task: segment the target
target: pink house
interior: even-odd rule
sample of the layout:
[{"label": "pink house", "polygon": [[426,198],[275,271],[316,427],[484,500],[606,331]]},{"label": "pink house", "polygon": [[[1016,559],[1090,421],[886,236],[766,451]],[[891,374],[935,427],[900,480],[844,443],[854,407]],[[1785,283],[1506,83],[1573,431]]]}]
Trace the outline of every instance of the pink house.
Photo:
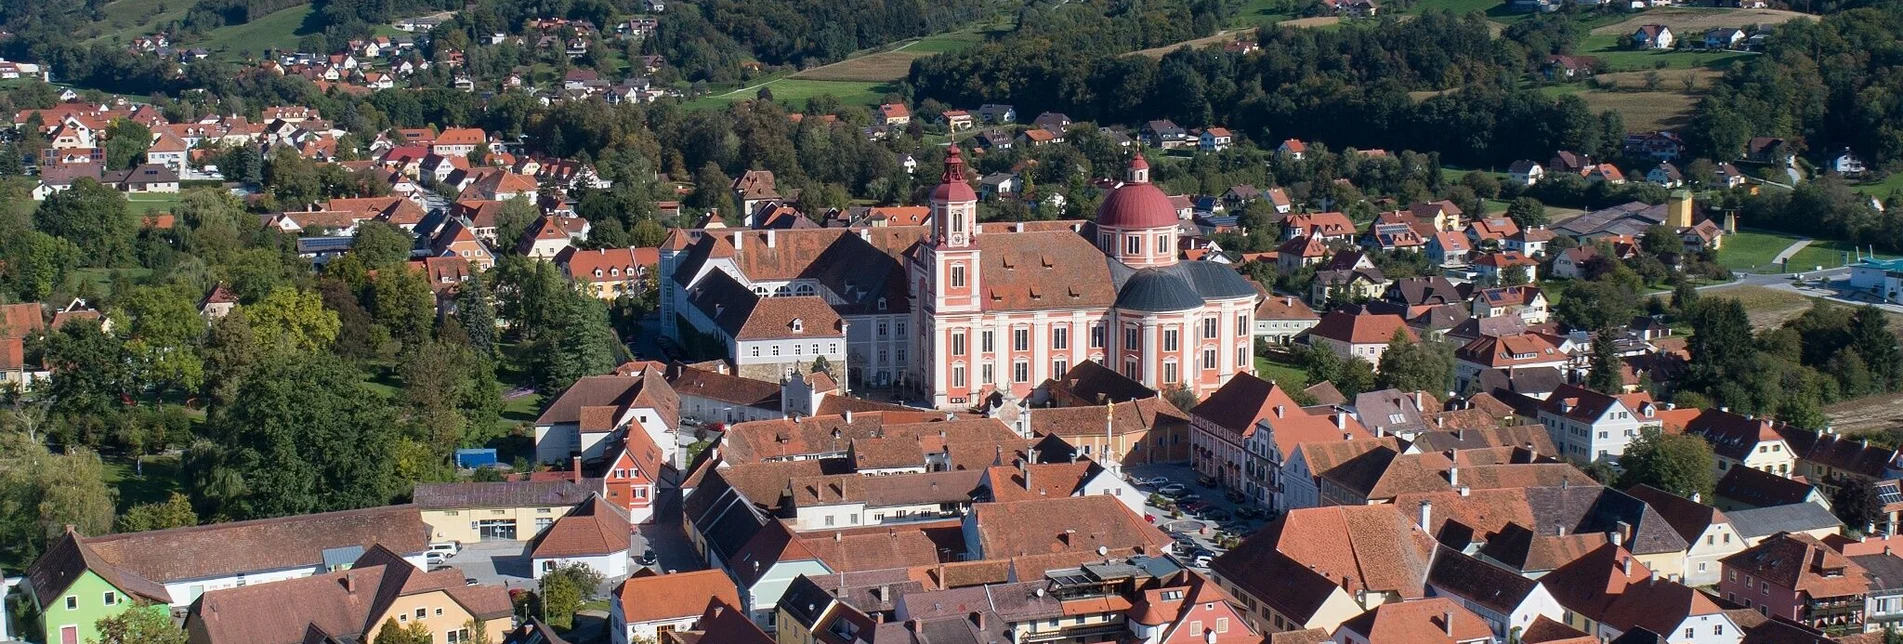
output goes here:
[{"label": "pink house", "polygon": [[1726,599],[1775,617],[1783,617],[1836,635],[1863,631],[1865,595],[1869,587],[1868,574],[1861,566],[1811,536],[1799,533],[1779,533],[1768,538],[1753,547],[1722,559],[1722,577],[1718,586],[1721,595]]}]

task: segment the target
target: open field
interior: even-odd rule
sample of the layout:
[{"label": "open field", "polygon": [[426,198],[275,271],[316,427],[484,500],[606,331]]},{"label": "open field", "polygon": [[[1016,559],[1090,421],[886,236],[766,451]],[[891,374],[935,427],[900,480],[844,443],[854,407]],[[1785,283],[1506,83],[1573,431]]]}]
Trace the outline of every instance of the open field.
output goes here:
[{"label": "open field", "polygon": [[1887,430],[1903,424],[1903,395],[1890,394],[1873,396],[1836,403],[1826,407],[1824,411],[1831,419],[1833,428],[1842,433],[1851,434]]},{"label": "open field", "polygon": [[1903,173],[1894,173],[1881,180],[1857,185],[1854,189],[1865,194],[1886,200],[1891,194],[1903,191]]},{"label": "open field", "polygon": [[775,101],[789,102],[796,108],[803,107],[808,99],[822,95],[832,95],[847,104],[877,105],[887,93],[898,89],[890,83],[865,81],[827,81],[786,77],[728,92],[700,98],[685,104],[690,109],[720,108],[735,102],[754,98],[759,88],[763,86],[769,88]]},{"label": "open field", "polygon": [[1707,292],[1704,297],[1736,299],[1744,306],[1754,327],[1761,328],[1776,326],[1800,315],[1812,305],[1812,299],[1795,292],[1756,286],[1741,286]]},{"label": "open field", "polygon": [[136,215],[143,215],[148,211],[169,212],[173,210],[182,199],[182,192],[180,193],[167,193],[128,195],[127,198],[129,211]]},{"label": "open field", "polygon": [[103,7],[105,19],[93,25],[102,32],[93,39],[122,43],[129,42],[132,38],[156,33],[158,23],[181,20],[193,3],[182,0],[117,0]]},{"label": "open field", "polygon": [[1611,92],[1596,90],[1578,92],[1593,113],[1614,109],[1621,114],[1628,131],[1637,132],[1653,130],[1676,129],[1687,124],[1699,97],[1695,95],[1672,91],[1638,92]]},{"label": "open field", "polygon": [[[1159,59],[1167,54],[1186,46],[1198,49],[1222,44],[1240,38],[1254,38],[1254,28],[1222,30],[1213,36],[1172,43],[1168,45],[1131,52],[1135,54]],[[1279,24],[1289,25],[1293,23],[1315,20],[1325,20],[1319,17],[1301,20],[1287,21]],[[1333,17],[1326,20],[1335,20]]]},{"label": "open field", "polygon": [[1695,35],[1701,39],[1704,32],[1712,28],[1727,27],[1741,28],[1752,25],[1769,26],[1801,18],[1815,20],[1815,16],[1798,12],[1770,9],[1734,9],[1691,7],[1651,9],[1624,21],[1595,28],[1590,32],[1595,35],[1612,35],[1629,34],[1646,24],[1661,24],[1667,26],[1681,39]]},{"label": "open field", "polygon": [[907,75],[913,60],[937,54],[960,51],[978,45],[985,40],[985,33],[977,30],[963,30],[932,36],[904,44],[887,51],[870,53],[834,63],[805,70],[792,74],[790,78],[825,81],[891,82],[902,79]]},{"label": "open field", "polygon": [[107,459],[104,464],[104,482],[116,491],[118,511],[122,512],[134,505],[165,501],[174,492],[183,492],[180,477],[180,463],[178,457],[166,455],[145,456],[141,474],[131,459]]},{"label": "open field", "polygon": [[232,59],[242,58],[245,51],[257,56],[268,49],[292,50],[296,48],[297,42],[301,37],[309,34],[301,29],[315,10],[313,5],[306,4],[284,9],[242,25],[220,27],[211,31],[205,40],[199,44],[223,58]]},{"label": "open field", "polygon": [[[1816,240],[1796,253],[1789,263],[1791,270],[1814,270],[1814,267],[1834,268],[1846,265],[1845,254],[1849,252],[1851,257],[1855,257],[1856,249],[1847,242],[1832,240]],[[1869,255],[1866,248],[1864,255]]]},{"label": "open field", "polygon": [[1741,230],[1725,237],[1717,259],[1719,264],[1733,270],[1746,269],[1769,266],[1776,255],[1793,243],[1799,241],[1797,237],[1780,233]]},{"label": "open field", "polygon": [[1285,389],[1298,391],[1308,386],[1306,372],[1301,368],[1289,364],[1272,361],[1265,357],[1257,356],[1256,361],[1256,375],[1261,378],[1275,382]]},{"label": "open field", "polygon": [[1288,12],[1292,7],[1292,3],[1282,0],[1246,0],[1239,9],[1236,17],[1232,22],[1232,26],[1247,27],[1277,24],[1294,16]]}]

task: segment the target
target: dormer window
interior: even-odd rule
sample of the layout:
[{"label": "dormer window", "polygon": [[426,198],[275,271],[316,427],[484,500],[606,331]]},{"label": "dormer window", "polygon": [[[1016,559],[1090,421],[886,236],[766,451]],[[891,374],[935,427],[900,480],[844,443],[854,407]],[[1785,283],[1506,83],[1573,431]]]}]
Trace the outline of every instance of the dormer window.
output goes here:
[{"label": "dormer window", "polygon": [[601,269],[598,268],[593,271],[594,276],[597,277],[601,277],[602,273]]},{"label": "dormer window", "polygon": [[803,320],[796,318],[791,321],[791,330],[797,333],[803,331]]},{"label": "dormer window", "polygon": [[888,308],[888,302],[886,297],[881,297],[877,299],[876,306],[877,310],[882,311],[886,311]]}]

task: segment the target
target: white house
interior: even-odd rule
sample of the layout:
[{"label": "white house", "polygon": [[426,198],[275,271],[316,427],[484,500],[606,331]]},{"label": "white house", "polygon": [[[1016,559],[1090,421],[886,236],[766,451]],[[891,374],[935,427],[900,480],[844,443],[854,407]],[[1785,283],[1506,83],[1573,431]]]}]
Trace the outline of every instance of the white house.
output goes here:
[{"label": "white house", "polygon": [[532,577],[539,580],[546,573],[571,564],[580,564],[588,567],[606,579],[618,579],[628,576],[632,526],[628,516],[623,509],[605,500],[598,493],[591,496],[556,520],[533,539],[529,546]]},{"label": "white house", "polygon": [[[1555,621],[1563,621],[1567,612],[1549,590],[1538,581],[1447,548],[1442,548],[1437,551],[1427,577],[1427,588],[1432,595],[1450,598],[1482,618],[1500,641],[1511,641],[1514,635],[1527,629],[1536,619],[1543,617]],[[1432,512],[1431,504],[1421,512]]]},{"label": "white house", "polygon": [[610,606],[610,632],[612,644],[627,644],[658,641],[659,633],[694,630],[711,600],[720,599],[729,606],[740,606],[734,581],[720,570],[705,570],[660,574],[645,569],[635,573],[615,589]]},{"label": "white house", "polygon": [[1656,414],[1657,409],[1647,393],[1631,394],[1614,397],[1573,384],[1564,384],[1540,403],[1539,423],[1546,428],[1563,455],[1584,460],[1617,460],[1627,445],[1640,436],[1642,431],[1659,429],[1663,422]]},{"label": "white house", "polygon": [[668,461],[673,462],[677,447],[674,433],[679,427],[680,404],[678,395],[658,370],[647,369],[638,374],[590,376],[580,379],[549,406],[534,423],[537,461],[548,463],[566,463],[576,455],[590,461],[604,457],[614,432],[624,429],[646,433]]},{"label": "white house", "polygon": [[1539,182],[1545,175],[1544,169],[1537,161],[1527,160],[1519,160],[1510,165],[1508,172],[1509,180],[1522,185],[1530,186]]},{"label": "white house", "polygon": [[1651,24],[1642,26],[1631,35],[1633,46],[1640,49],[1670,49],[1674,46],[1675,38],[1670,29],[1666,25]]}]

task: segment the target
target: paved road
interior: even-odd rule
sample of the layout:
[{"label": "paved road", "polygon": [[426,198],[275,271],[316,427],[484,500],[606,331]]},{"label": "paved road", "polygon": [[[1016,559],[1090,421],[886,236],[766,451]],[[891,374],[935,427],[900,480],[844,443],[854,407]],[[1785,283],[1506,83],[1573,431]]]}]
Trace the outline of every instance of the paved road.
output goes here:
[{"label": "paved road", "polygon": [[1772,259],[1772,263],[1781,265],[1811,243],[1812,239],[1806,237],[1799,239],[1791,244]]}]

